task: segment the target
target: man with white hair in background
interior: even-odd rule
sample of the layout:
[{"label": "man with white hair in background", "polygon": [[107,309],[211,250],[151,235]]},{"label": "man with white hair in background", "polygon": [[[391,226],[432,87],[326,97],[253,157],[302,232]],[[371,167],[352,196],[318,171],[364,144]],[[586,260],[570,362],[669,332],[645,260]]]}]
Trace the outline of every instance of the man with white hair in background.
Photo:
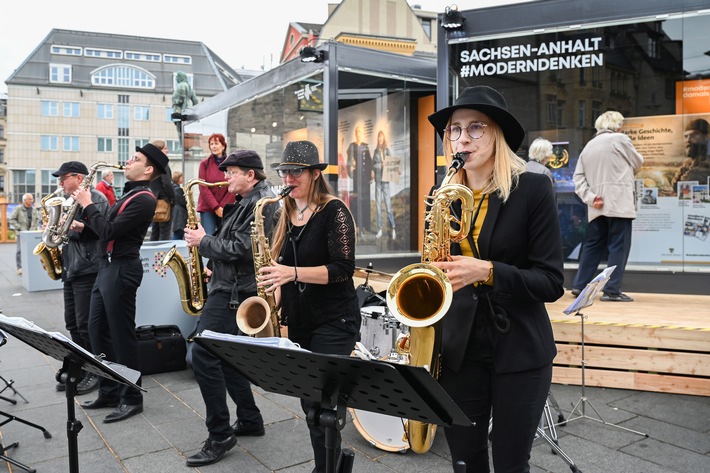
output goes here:
[{"label": "man with white hair in background", "polygon": [[41,224],[38,211],[34,206],[34,196],[30,193],[23,194],[22,205],[17,205],[13,211],[9,220],[10,228],[15,231],[16,245],[16,274],[22,275],[21,252],[21,232],[40,228]]}]

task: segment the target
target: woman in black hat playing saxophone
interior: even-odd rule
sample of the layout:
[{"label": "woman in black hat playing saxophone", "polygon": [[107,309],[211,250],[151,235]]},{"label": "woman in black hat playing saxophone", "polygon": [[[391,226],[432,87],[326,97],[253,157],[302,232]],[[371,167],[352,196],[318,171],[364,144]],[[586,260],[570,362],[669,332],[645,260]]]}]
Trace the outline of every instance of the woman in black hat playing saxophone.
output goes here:
[{"label": "woman in black hat playing saxophone", "polygon": [[[454,426],[445,430],[453,462],[465,461],[468,472],[489,472],[488,439],[489,417],[493,416],[492,444],[493,464],[496,473],[528,472],[530,451],[551,384],[552,364],[556,351],[551,325],[544,304],[558,299],[563,293],[563,258],[558,218],[552,186],[546,176],[525,172],[526,163],[514,153],[523,141],[525,133],[519,122],[509,111],[503,95],[490,87],[478,86],[464,89],[454,104],[428,117],[442,138],[446,157],[461,152],[466,162],[451,180],[473,190],[475,203],[470,235],[459,244],[451,244],[452,261],[432,263],[446,272],[454,291],[452,304],[443,321],[442,385],[475,425],[469,428]],[[452,213],[461,211],[454,206]]]},{"label": "woman in black hat playing saxophone", "polygon": [[[317,148],[309,141],[288,142],[279,164],[274,165],[285,185],[294,187],[284,199],[283,211],[274,231],[271,255],[278,261],[275,265],[261,268],[259,286],[267,287],[267,292],[279,289],[281,296],[281,322],[288,327],[288,338],[313,352],[332,354],[349,355],[354,348],[361,322],[358,302],[352,278],[355,268],[355,227],[352,215],[343,202],[334,196],[322,173],[328,165],[320,162]],[[315,461],[315,472],[324,472],[326,465],[325,432],[323,428],[309,426]],[[301,400],[305,414],[317,403]],[[341,449],[339,439],[335,458]]]}]

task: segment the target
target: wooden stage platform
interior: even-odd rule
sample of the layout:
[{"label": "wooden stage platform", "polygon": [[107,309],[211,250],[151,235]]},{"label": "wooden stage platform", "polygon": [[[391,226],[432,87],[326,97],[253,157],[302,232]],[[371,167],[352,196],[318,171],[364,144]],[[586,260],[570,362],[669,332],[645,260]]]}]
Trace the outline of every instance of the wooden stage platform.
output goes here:
[{"label": "wooden stage platform", "polygon": [[[585,318],[584,324],[586,369],[585,378],[587,386],[605,387],[710,396],[710,296],[667,294],[627,293],[636,300],[629,303],[596,301],[593,305],[581,311]],[[581,316],[565,315],[564,311],[575,299],[567,292],[560,300],[547,306],[559,351],[554,363],[553,382],[561,384],[581,385]]]}]

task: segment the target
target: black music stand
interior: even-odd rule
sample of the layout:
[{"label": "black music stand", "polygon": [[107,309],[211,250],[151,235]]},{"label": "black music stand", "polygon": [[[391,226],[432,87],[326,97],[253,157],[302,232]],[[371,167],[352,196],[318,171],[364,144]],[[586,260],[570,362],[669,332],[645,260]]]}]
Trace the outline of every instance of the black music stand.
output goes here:
[{"label": "black music stand", "polygon": [[93,355],[59,332],[48,332],[28,321],[21,318],[10,318],[0,315],[0,328],[41,352],[63,362],[63,366],[56,374],[57,381],[64,382],[66,386],[67,410],[67,429],[70,473],[79,473],[78,452],[78,434],[83,427],[80,421],[76,419],[74,398],[82,369],[102,377],[145,391],[146,390],[135,384],[140,379],[141,373],[119,364],[106,361]]},{"label": "black music stand", "polygon": [[[586,363],[585,352],[585,339],[584,322],[586,318],[580,311],[585,308],[591,306],[608,281],[612,272],[615,270],[616,266],[612,266],[605,269],[590,282],[580,293],[574,302],[567,308],[563,312],[568,315],[574,313],[574,315],[580,317],[581,327],[581,397],[574,406],[567,420],[563,421],[561,425],[580,419],[588,419],[602,424],[631,432],[649,438],[648,434],[644,433],[622,426],[611,423],[604,420],[596,409],[586,396],[585,389],[586,385],[585,378]],[[587,404],[593,410],[597,417],[593,417],[586,414],[586,408]]]},{"label": "black music stand", "polygon": [[468,426],[472,423],[425,368],[380,361],[371,361],[349,356],[319,354],[297,348],[284,348],[274,345],[283,344],[282,339],[256,339],[248,337],[227,335],[206,331],[194,338],[195,342],[217,357],[230,364],[251,382],[267,391],[321,403],[321,412],[310,411],[307,415],[308,424],[324,426],[326,435],[326,472],[331,473],[350,473],[355,455],[346,448],[336,464],[335,452],[337,443],[337,434],[345,425],[347,407],[446,426],[457,425]]}]

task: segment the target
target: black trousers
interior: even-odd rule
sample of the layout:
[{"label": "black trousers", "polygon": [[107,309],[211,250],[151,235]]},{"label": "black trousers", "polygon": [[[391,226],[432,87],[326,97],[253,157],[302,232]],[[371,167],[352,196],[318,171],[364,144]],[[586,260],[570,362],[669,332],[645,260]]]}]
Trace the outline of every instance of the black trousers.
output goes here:
[{"label": "black trousers", "polygon": [[468,472],[485,473],[490,472],[488,449],[488,428],[491,415],[493,419],[493,428],[491,436],[493,462],[495,473],[529,473],[529,461],[531,448],[550,388],[552,373],[552,364],[538,369],[512,373],[495,373],[490,366],[467,362],[457,374],[444,368],[440,377],[440,383],[475,426],[470,428],[457,426],[445,429],[446,437],[452,456],[452,462],[465,461]]},{"label": "black trousers", "polygon": [[[327,354],[350,355],[354,348],[358,335],[358,329],[341,321],[337,320],[320,326],[308,335],[300,336],[289,332],[289,338],[302,347],[313,352]],[[325,429],[317,426],[308,425],[315,461],[315,468],[312,473],[325,473],[326,467]],[[301,400],[301,405],[306,416],[311,408],[319,407],[320,403],[305,400]],[[340,435],[338,431],[338,443],[336,449],[336,461],[340,454]]]},{"label": "black trousers", "polygon": [[[226,397],[227,392],[237,406],[237,419],[248,424],[263,424],[263,418],[255,402],[250,382],[230,365],[215,357],[199,345],[193,343],[192,352],[192,368],[206,406],[206,424],[211,440],[223,440],[233,433]],[[229,334],[239,334],[234,310],[229,308],[231,294],[224,292],[216,292],[209,295],[205,303],[196,331],[198,333],[207,330]]]},{"label": "black trousers", "polygon": [[[112,262],[102,261],[92,290],[89,323],[89,331],[92,349],[95,354],[105,354],[106,359],[126,366],[135,370],[140,370],[138,346],[135,330],[136,294],[143,277],[143,269],[139,258],[121,259],[114,258]],[[142,395],[139,390],[101,377],[99,396],[120,400],[121,404],[137,405],[142,403]],[[141,383],[140,378],[137,384]]]},{"label": "black trousers", "polygon": [[91,295],[93,286],[97,277],[97,273],[93,273],[75,277],[70,281],[65,281],[63,286],[65,326],[70,335],[72,340],[77,344],[88,351],[92,352],[88,325],[90,310]]}]

